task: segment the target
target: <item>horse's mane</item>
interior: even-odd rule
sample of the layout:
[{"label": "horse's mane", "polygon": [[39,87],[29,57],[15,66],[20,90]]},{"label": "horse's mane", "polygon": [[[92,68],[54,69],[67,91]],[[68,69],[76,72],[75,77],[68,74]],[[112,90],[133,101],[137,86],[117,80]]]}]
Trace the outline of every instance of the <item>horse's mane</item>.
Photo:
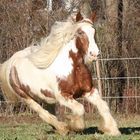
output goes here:
[{"label": "horse's mane", "polygon": [[50,35],[42,40],[41,40],[39,49],[28,56],[29,59],[36,67],[41,68],[46,68],[54,61],[57,56],[59,52],[70,40],[74,38],[75,33],[78,28],[79,28],[78,23],[75,23],[71,21],[68,21],[64,22],[57,22],[52,26],[51,30]]}]

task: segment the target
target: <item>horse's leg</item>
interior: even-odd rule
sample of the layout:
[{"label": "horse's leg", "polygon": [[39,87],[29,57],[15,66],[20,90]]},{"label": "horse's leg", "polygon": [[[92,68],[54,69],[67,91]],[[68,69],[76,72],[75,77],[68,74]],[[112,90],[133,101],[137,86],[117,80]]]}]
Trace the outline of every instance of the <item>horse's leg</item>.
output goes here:
[{"label": "horse's leg", "polygon": [[20,82],[17,71],[15,67],[13,67],[10,72],[9,78],[10,82],[11,85],[16,94],[24,100],[30,108],[37,112],[39,115],[43,120],[56,128],[60,134],[67,134],[68,132],[68,128],[66,123],[58,121],[56,117],[48,112],[48,111],[42,108],[30,95],[31,91],[29,86],[27,84],[26,86]]},{"label": "horse's leg", "polygon": [[93,88],[91,92],[85,94],[85,99],[91,103],[96,106],[103,120],[103,122],[99,129],[105,133],[111,135],[120,135],[120,133],[118,129],[117,124],[111,114],[109,108],[107,104],[101,97],[98,92],[98,90]]},{"label": "horse's leg", "polygon": [[70,99],[72,98],[68,99],[63,97],[64,96],[59,95],[58,97],[57,95],[57,99],[60,104],[65,106],[69,108],[69,110],[70,108],[73,114],[71,115],[66,116],[69,121],[69,129],[77,131],[80,131],[84,129],[85,127],[84,119],[83,117],[85,110],[84,111],[84,106],[80,103],[75,100],[76,99]]},{"label": "horse's leg", "polygon": [[51,125],[55,127],[58,133],[64,135],[68,133],[68,128],[66,123],[58,121],[56,117],[48,112],[48,111],[42,108],[37,102],[30,98],[26,98],[28,99],[25,99],[25,101],[31,109],[35,111],[39,114],[40,118],[41,118],[46,122]]}]

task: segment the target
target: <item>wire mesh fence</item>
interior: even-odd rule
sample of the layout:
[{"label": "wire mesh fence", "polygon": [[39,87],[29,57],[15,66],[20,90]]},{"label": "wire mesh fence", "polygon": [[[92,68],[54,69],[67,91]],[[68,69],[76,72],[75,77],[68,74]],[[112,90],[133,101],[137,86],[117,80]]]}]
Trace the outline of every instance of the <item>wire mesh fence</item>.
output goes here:
[{"label": "wire mesh fence", "polygon": [[[129,114],[127,115],[134,114],[140,114],[140,107],[139,109],[140,103],[140,98],[139,96],[133,97],[129,97],[125,96],[127,97],[103,97],[103,98],[109,105],[111,112],[114,114],[118,113],[123,115],[124,114]],[[15,105],[15,104],[11,102],[1,101],[0,104],[0,117],[16,116],[25,115],[29,116],[32,115],[37,115],[36,112],[35,112],[26,105],[25,103],[21,102]],[[70,114],[71,112],[71,110],[65,107],[58,104],[51,106],[44,104],[46,103],[41,103],[44,109],[48,110],[48,109],[60,118],[62,119],[65,116],[63,115]],[[95,114],[97,113],[96,108],[91,104],[83,99],[78,99],[78,101],[84,105],[85,109],[85,117],[87,118],[91,117]],[[123,102],[116,105],[116,100],[119,100],[117,99],[123,100]],[[133,109],[132,107],[133,105]]]},{"label": "wire mesh fence", "polygon": [[[99,66],[98,65],[99,68],[97,70],[97,65],[94,65],[93,81],[99,81],[97,85],[98,85],[98,90],[102,92],[101,94],[105,100],[107,100],[108,103],[111,109],[113,105],[113,109],[115,112],[130,113],[138,113],[140,112],[139,108],[140,102],[140,91],[139,93],[140,87],[139,88],[140,82],[140,71],[138,71],[134,68],[137,68],[137,70],[139,66],[137,65],[140,61],[140,57],[124,57],[126,58],[121,57],[119,58],[102,58],[98,60]],[[120,69],[118,64],[122,65],[121,68],[123,69]],[[127,66],[126,64],[127,62]],[[99,84],[100,82],[100,86]]]},{"label": "wire mesh fence", "polygon": [[[103,70],[108,68],[104,67],[106,66],[105,64],[103,68],[102,65],[103,61],[125,61],[132,60],[139,61],[140,59],[139,57],[135,58],[115,58],[99,59],[99,68],[98,70],[94,63],[93,67],[92,67],[94,71],[93,76],[93,83],[97,83],[98,80],[100,80],[101,85],[97,84],[98,89],[100,88],[102,89],[98,91],[102,91],[101,95],[104,100],[107,101],[108,104],[112,112],[117,113],[125,114],[134,113],[140,114],[140,107],[139,109],[140,103],[139,85],[140,83],[140,76],[127,76],[127,75],[124,77],[107,77],[107,75],[106,73],[102,74]],[[27,107],[25,103],[21,102],[17,104],[10,102],[5,101],[1,101],[0,104],[0,116],[15,115],[25,114],[28,115],[37,114],[29,108]],[[58,104],[57,104],[52,107],[49,106],[49,110],[54,113],[58,115],[56,116],[62,116],[62,114],[70,113],[71,111],[67,108]],[[84,115],[89,116],[95,113],[96,108],[83,99],[78,99],[78,101],[82,103],[84,105],[86,114]],[[119,92],[118,87],[112,87],[114,84],[116,80],[124,80],[125,82],[123,87],[124,89],[120,91]],[[39,104],[46,109],[48,109],[48,104],[47,106],[44,102]],[[130,85],[134,85],[132,84],[135,82],[134,87],[132,86],[130,89]],[[98,73],[97,70],[100,71],[98,75],[96,74]]]}]

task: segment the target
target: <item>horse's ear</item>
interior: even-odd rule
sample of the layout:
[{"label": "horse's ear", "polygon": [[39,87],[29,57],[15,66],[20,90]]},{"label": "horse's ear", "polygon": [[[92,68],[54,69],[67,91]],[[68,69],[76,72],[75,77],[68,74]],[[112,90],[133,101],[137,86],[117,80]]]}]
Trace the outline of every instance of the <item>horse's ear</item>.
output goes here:
[{"label": "horse's ear", "polygon": [[83,20],[83,17],[81,13],[79,11],[76,16],[76,22]]},{"label": "horse's ear", "polygon": [[95,11],[93,12],[92,13],[90,17],[90,19],[94,24],[94,22],[96,18],[96,12]]}]

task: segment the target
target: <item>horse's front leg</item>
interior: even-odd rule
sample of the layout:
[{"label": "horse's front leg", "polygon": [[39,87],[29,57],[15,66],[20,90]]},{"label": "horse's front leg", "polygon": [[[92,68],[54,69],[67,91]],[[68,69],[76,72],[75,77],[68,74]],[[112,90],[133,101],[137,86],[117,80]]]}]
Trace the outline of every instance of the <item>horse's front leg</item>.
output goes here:
[{"label": "horse's front leg", "polygon": [[61,105],[63,105],[67,107],[71,110],[73,114],[71,115],[67,115],[66,118],[68,121],[68,125],[70,130],[79,131],[83,130],[85,127],[84,117],[83,116],[85,112],[84,107],[81,103],[77,102],[75,99],[71,98],[66,98],[64,97],[60,94],[61,95],[57,96],[57,99]]},{"label": "horse's front leg", "polygon": [[118,129],[116,121],[115,121],[110,112],[109,108],[107,104],[101,97],[99,94],[98,90],[94,88],[92,88],[91,92],[89,92],[84,95],[85,99],[97,107],[98,110],[100,115],[101,115],[103,121],[100,127],[98,128],[102,131],[107,134],[112,135],[120,135],[120,133]]}]

